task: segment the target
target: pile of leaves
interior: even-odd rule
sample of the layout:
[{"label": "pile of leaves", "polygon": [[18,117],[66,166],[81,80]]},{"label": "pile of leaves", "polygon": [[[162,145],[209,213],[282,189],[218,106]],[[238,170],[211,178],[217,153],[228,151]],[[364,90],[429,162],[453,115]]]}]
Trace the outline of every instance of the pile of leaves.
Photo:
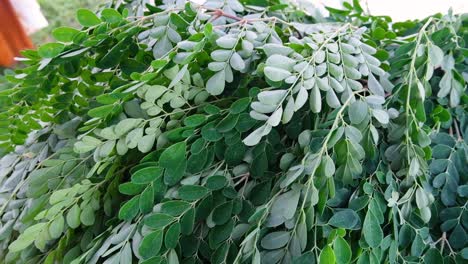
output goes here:
[{"label": "pile of leaves", "polygon": [[439,14],[420,21],[393,23],[389,17],[367,15],[356,0],[340,9],[329,8],[330,16],[325,19],[308,14],[302,5],[278,0],[208,0],[203,5],[182,1],[167,0],[150,6],[146,0],[113,1],[97,13],[84,9],[77,10],[77,20],[83,28],[60,27],[52,31],[56,41],[22,53],[25,67],[6,77],[11,86],[0,92],[0,257],[3,263],[257,263],[466,263],[468,258],[467,235],[468,226],[467,143],[468,15]]}]

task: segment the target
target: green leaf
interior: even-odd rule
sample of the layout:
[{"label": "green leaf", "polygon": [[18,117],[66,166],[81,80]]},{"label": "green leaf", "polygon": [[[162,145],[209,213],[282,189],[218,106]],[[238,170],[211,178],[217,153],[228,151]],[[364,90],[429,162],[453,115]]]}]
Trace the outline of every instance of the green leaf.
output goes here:
[{"label": "green leaf", "polygon": [[430,248],[426,253],[423,258],[424,259],[424,263],[429,264],[439,264],[444,262],[442,257],[439,251],[435,248]]},{"label": "green leaf", "polygon": [[50,224],[48,228],[50,237],[51,239],[55,239],[59,238],[62,234],[64,230],[64,226],[65,222],[63,215],[59,214],[59,215],[54,218],[54,219]]},{"label": "green leaf", "polygon": [[[468,260],[468,247],[465,247],[461,252],[461,254],[462,258],[466,260],[467,258]],[[436,262],[439,263],[441,262]]]},{"label": "green leaf", "polygon": [[142,153],[146,153],[150,151],[153,148],[155,140],[156,140],[156,134],[150,134],[144,136],[138,140],[138,150],[142,152]]},{"label": "green leaf", "polygon": [[296,64],[296,60],[289,58],[289,57],[277,54],[275,54],[268,57],[265,63],[268,66],[272,66],[276,68],[282,69],[290,71],[292,70],[294,65]]},{"label": "green leaf", "polygon": [[384,97],[385,96],[385,92],[382,86],[374,76],[373,74],[369,74],[368,81],[368,87],[372,94]]},{"label": "green leaf", "polygon": [[184,185],[179,188],[178,193],[180,198],[187,201],[194,201],[198,200],[202,198],[208,193],[208,189],[202,186],[194,185]]},{"label": "green leaf", "polygon": [[[369,254],[367,252],[363,252],[359,257],[359,260],[358,258],[357,264],[367,264],[371,263],[369,259]],[[394,257],[392,256],[391,256],[389,257]]]},{"label": "green leaf", "polygon": [[183,215],[180,221],[181,229],[181,233],[185,235],[190,235],[193,231],[194,226],[195,222],[195,209],[191,208]]},{"label": "green leaf", "polygon": [[204,139],[208,141],[214,142],[219,140],[222,138],[222,134],[220,133],[216,127],[214,122],[211,122],[202,127],[202,129],[201,134],[203,138]]},{"label": "green leaf", "polygon": [[134,197],[125,203],[124,204],[120,209],[119,212],[119,218],[126,221],[130,221],[131,220],[138,214],[139,210],[139,201],[140,197],[139,195]]},{"label": "green leaf", "polygon": [[203,124],[206,120],[206,116],[202,114],[194,114],[184,119],[184,125],[188,127],[197,127]]},{"label": "green leaf", "polygon": [[218,225],[213,228],[210,230],[209,239],[210,245],[211,245],[215,246],[229,238],[231,235],[234,227],[234,223],[233,219],[230,219],[226,224],[222,225]]},{"label": "green leaf", "polygon": [[218,107],[212,104],[207,104],[203,109],[205,112],[211,115],[217,114],[221,112],[221,109]]},{"label": "green leaf", "polygon": [[225,152],[225,162],[229,165],[235,165],[240,164],[245,156],[247,149],[245,145],[240,143],[238,144],[233,144],[228,147]]},{"label": "green leaf", "polygon": [[139,201],[139,207],[141,212],[143,213],[147,213],[151,212],[152,209],[154,204],[154,189],[152,185],[149,185],[141,194]]},{"label": "green leaf", "polygon": [[383,232],[379,224],[379,222],[377,218],[372,211],[368,211],[365,218],[363,225],[363,231],[364,237],[367,243],[370,247],[374,248],[378,247],[383,239]]},{"label": "green leaf", "polygon": [[119,186],[119,192],[123,194],[130,195],[135,195],[141,193],[145,187],[145,185],[137,184],[131,182],[127,182],[120,185]]},{"label": "green leaf", "polygon": [[78,9],[77,12],[77,19],[80,24],[85,27],[90,27],[95,26],[101,23],[101,20],[91,11],[87,9]]},{"label": "green leaf", "polygon": [[151,233],[150,233],[143,238],[140,244],[139,249],[139,253],[143,258],[144,259],[148,259],[157,255],[159,252],[161,248],[163,239],[163,231],[161,230],[157,230]]},{"label": "green leaf", "polygon": [[217,130],[222,133],[226,133],[232,131],[235,127],[238,121],[239,117],[239,115],[235,115],[229,114],[231,115],[228,115],[219,122],[216,127]]},{"label": "green leaf", "polygon": [[106,8],[101,11],[101,17],[104,22],[113,23],[120,22],[122,19],[122,15],[116,10],[112,8]]},{"label": "green leaf", "polygon": [[188,24],[181,16],[176,13],[171,13],[170,15],[170,19],[172,23],[180,29],[185,29],[188,25]]},{"label": "green leaf", "polygon": [[12,252],[16,252],[20,251],[24,249],[34,242],[39,232],[45,227],[47,223],[43,222],[42,223],[38,223],[29,227],[23,231],[21,235],[14,241],[9,245],[8,249]]},{"label": "green leaf", "polygon": [[333,243],[333,247],[334,253],[336,257],[336,262],[340,264],[344,264],[352,262],[351,261],[352,253],[351,248],[347,241],[341,237],[339,236],[337,237],[336,237]]},{"label": "green leaf", "polygon": [[231,114],[238,114],[242,112],[247,109],[250,103],[250,98],[246,97],[244,98],[239,99],[236,101],[231,105],[229,110]]},{"label": "green leaf", "polygon": [[425,243],[419,234],[418,234],[413,241],[412,245],[411,246],[411,255],[419,257],[424,249],[425,249],[426,245]]},{"label": "green leaf", "polygon": [[322,249],[322,250],[319,257],[319,263],[324,264],[332,264],[336,263],[335,255],[333,250],[332,249],[329,245]]},{"label": "green leaf", "polygon": [[362,122],[367,116],[368,112],[368,104],[362,101],[358,100],[356,101],[350,105],[348,112],[349,117],[352,124],[358,124]]},{"label": "green leaf", "polygon": [[206,36],[210,37],[212,35],[213,25],[210,23],[206,23],[204,28],[203,31],[205,32],[203,32]]},{"label": "green leaf", "polygon": [[180,226],[179,222],[176,222],[170,226],[166,232],[164,240],[164,245],[165,243],[166,248],[175,248],[177,245],[179,240],[180,232]]},{"label": "green leaf", "polygon": [[80,216],[80,220],[82,224],[86,226],[90,226],[94,224],[95,220],[95,215],[93,210],[91,206],[87,206],[83,208],[81,213]]},{"label": "green leaf", "polygon": [[290,191],[285,193],[277,197],[275,201],[273,203],[271,210],[271,214],[276,216],[280,215],[284,217],[286,219],[292,219],[296,211],[299,200],[300,194],[298,191],[292,190]]},{"label": "green leaf", "polygon": [[206,182],[206,187],[212,190],[218,190],[223,188],[227,183],[226,177],[221,175],[216,175],[208,178]]},{"label": "green leaf", "polygon": [[373,116],[382,124],[388,124],[389,122],[389,116],[387,112],[383,110],[379,109],[373,109],[372,112]]},{"label": "green leaf", "polygon": [[267,123],[268,124],[273,127],[278,126],[281,121],[282,117],[283,109],[284,108],[280,107],[274,111],[272,115],[268,118]]},{"label": "green leaf", "polygon": [[216,44],[222,48],[228,49],[232,49],[236,43],[237,41],[237,39],[230,35],[226,35],[222,37],[221,37],[216,40]]},{"label": "green leaf", "polygon": [[432,44],[428,45],[428,53],[431,64],[437,66],[441,64],[443,60],[444,54],[444,53],[441,48],[436,45]]},{"label": "green leaf", "polygon": [[452,76],[451,72],[446,72],[441,79],[439,83],[439,86],[440,88],[437,94],[438,97],[445,97],[449,94],[452,87]]},{"label": "green leaf", "polygon": [[228,60],[231,55],[231,51],[229,50],[216,50],[212,52],[211,55],[212,58],[215,62],[209,64],[209,69],[213,71],[220,71],[226,68],[226,61]]},{"label": "green leaf", "polygon": [[147,184],[153,181],[162,176],[163,170],[163,169],[159,167],[152,166],[150,167],[143,168],[135,172],[131,177],[131,181],[136,184]]},{"label": "green leaf", "polygon": [[88,113],[89,116],[95,118],[103,118],[109,115],[113,111],[114,107],[113,105],[106,105],[91,109]]},{"label": "green leaf", "polygon": [[118,65],[121,61],[122,60],[125,53],[124,53],[128,48],[132,41],[131,37],[127,36],[129,37],[124,38],[121,40],[114,46],[103,56],[99,58],[96,62],[96,66],[102,69],[105,69],[114,67]]},{"label": "green leaf", "polygon": [[330,177],[334,175],[335,171],[335,164],[331,157],[327,155],[328,156],[323,156],[321,163],[322,163],[324,173],[326,177]]},{"label": "green leaf", "polygon": [[171,186],[175,184],[180,181],[184,174],[186,169],[187,164],[186,155],[186,142],[184,141],[175,144],[167,148],[160,156],[159,163],[161,167],[165,168],[164,181],[167,185]]},{"label": "green leaf", "polygon": [[52,205],[56,204],[64,200],[65,200],[66,196],[69,195],[70,190],[68,189],[61,189],[63,190],[59,190],[52,193],[49,199],[49,203]]},{"label": "green leaf", "polygon": [[68,212],[66,218],[67,225],[74,229],[80,226],[81,222],[80,221],[80,216],[81,210],[77,203],[76,204],[72,206],[72,207]]},{"label": "green leaf", "polygon": [[233,208],[233,204],[232,201],[228,201],[219,205],[213,210],[212,214],[212,218],[214,222],[218,225],[221,225],[227,222],[231,217],[232,212]]},{"label": "green leaf", "polygon": [[246,66],[244,61],[240,55],[236,52],[234,52],[231,56],[230,60],[230,64],[233,69],[240,71],[244,69],[245,67]]},{"label": "green leaf", "polygon": [[386,31],[382,28],[380,27],[378,27],[374,29],[372,33],[372,37],[378,40],[381,40],[385,38]]},{"label": "green leaf", "polygon": [[291,48],[280,44],[272,43],[268,43],[263,46],[264,52],[268,55],[266,56],[270,56],[274,54],[279,54],[284,56],[288,56],[289,54],[293,52],[293,48],[292,50]]},{"label": "green leaf", "polygon": [[321,111],[322,105],[322,100],[320,91],[318,87],[319,86],[314,86],[311,91],[310,93],[309,100],[310,108],[313,113],[318,113]]},{"label": "green leaf", "polygon": [[427,196],[423,188],[417,188],[416,191],[416,203],[418,208],[421,209],[428,206],[430,202],[429,201]]},{"label": "green leaf", "polygon": [[53,58],[57,56],[64,50],[65,46],[64,44],[60,43],[46,43],[48,44],[41,45],[38,49],[38,55],[44,58]]},{"label": "green leaf", "polygon": [[166,201],[168,202],[164,202],[161,206],[161,212],[165,214],[168,214],[174,216],[179,216],[191,207],[190,203],[188,203],[184,201]]},{"label": "green leaf", "polygon": [[450,234],[449,241],[450,243],[454,248],[459,249],[463,248],[465,245],[467,240],[467,236],[466,232],[464,228],[461,224],[457,224],[453,230],[451,236]]},{"label": "green leaf", "polygon": [[78,34],[80,31],[76,29],[68,27],[61,27],[54,29],[52,32],[53,37],[58,41],[65,42],[69,42],[73,41],[74,36]]},{"label": "green leaf", "polygon": [[298,258],[294,259],[293,264],[315,264],[316,262],[316,258],[314,254],[310,251],[309,251],[305,253]]},{"label": "green leaf", "polygon": [[167,263],[170,264],[179,264],[179,261],[178,256],[175,250],[173,249],[172,248],[169,252],[168,258],[167,259]]},{"label": "green leaf", "polygon": [[264,68],[264,70],[265,76],[269,78],[271,80],[275,82],[281,81],[285,79],[290,76],[291,76],[291,72],[290,72],[286,70],[274,67],[268,66]]},{"label": "green leaf", "polygon": [[345,209],[335,213],[330,219],[327,224],[340,228],[350,229],[354,229],[359,228],[360,224],[360,219],[356,212],[350,209]]},{"label": "green leaf", "polygon": [[285,246],[288,242],[290,238],[290,233],[286,231],[276,231],[278,232],[273,232],[268,234],[264,237],[262,238],[261,242],[261,246],[265,249],[277,249]]},{"label": "green leaf", "polygon": [[226,71],[222,70],[213,75],[207,82],[206,85],[206,89],[209,94],[214,95],[219,95],[224,91],[226,79],[225,81],[225,72]]},{"label": "green leaf", "polygon": [[266,125],[264,125],[251,132],[243,141],[243,143],[248,146],[253,146],[258,144],[262,138],[264,134],[264,132],[267,128]]},{"label": "green leaf", "polygon": [[173,222],[175,219],[174,217],[168,214],[159,213],[155,213],[145,218],[144,223],[146,225],[152,228],[156,229],[163,228]]},{"label": "green leaf", "polygon": [[409,170],[408,172],[409,176],[415,177],[419,173],[420,167],[419,161],[418,161],[417,157],[413,157],[411,160]]}]

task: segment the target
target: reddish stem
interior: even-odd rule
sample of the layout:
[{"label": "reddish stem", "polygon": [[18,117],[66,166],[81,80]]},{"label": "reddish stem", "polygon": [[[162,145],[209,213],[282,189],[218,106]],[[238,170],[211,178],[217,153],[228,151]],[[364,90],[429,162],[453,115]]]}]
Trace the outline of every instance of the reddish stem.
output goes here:
[{"label": "reddish stem", "polygon": [[214,20],[222,16],[233,19],[237,21],[242,21],[243,19],[234,15],[230,14],[227,13],[220,9],[211,9],[207,8],[207,10],[213,11],[213,15],[215,15],[215,19]]}]

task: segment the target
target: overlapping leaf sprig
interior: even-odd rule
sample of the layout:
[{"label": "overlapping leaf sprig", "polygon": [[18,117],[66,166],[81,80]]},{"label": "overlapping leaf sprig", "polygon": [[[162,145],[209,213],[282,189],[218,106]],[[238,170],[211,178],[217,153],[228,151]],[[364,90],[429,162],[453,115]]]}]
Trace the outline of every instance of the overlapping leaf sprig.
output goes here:
[{"label": "overlapping leaf sprig", "polygon": [[466,90],[468,71],[466,38],[468,21],[465,15],[436,15],[422,21],[394,23],[387,17],[367,16],[356,0],[341,10],[329,8],[331,15],[327,23],[313,23],[322,19],[281,1],[226,1],[210,0],[201,5],[183,1],[163,1],[153,6],[144,1],[115,1],[96,13],[81,8],[76,15],[83,29],[59,28],[52,32],[57,41],[23,53],[25,67],[6,77],[13,87],[0,91],[0,149],[3,156],[0,167],[0,256],[5,263],[321,263],[461,263],[468,259],[467,237],[468,217]]}]

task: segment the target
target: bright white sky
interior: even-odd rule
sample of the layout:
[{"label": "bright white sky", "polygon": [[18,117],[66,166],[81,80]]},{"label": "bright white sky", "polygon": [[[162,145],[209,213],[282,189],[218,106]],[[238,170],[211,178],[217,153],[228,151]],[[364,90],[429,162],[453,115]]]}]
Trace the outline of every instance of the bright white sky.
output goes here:
[{"label": "bright white sky", "polygon": [[[391,17],[393,21],[404,21],[410,19],[421,19],[433,14],[440,12],[445,14],[451,6],[455,13],[468,13],[468,0],[361,0],[361,4],[363,8],[366,8],[366,2],[372,15],[387,15]],[[341,0],[308,0],[310,1],[318,6],[326,5],[337,8],[341,7]]]}]

